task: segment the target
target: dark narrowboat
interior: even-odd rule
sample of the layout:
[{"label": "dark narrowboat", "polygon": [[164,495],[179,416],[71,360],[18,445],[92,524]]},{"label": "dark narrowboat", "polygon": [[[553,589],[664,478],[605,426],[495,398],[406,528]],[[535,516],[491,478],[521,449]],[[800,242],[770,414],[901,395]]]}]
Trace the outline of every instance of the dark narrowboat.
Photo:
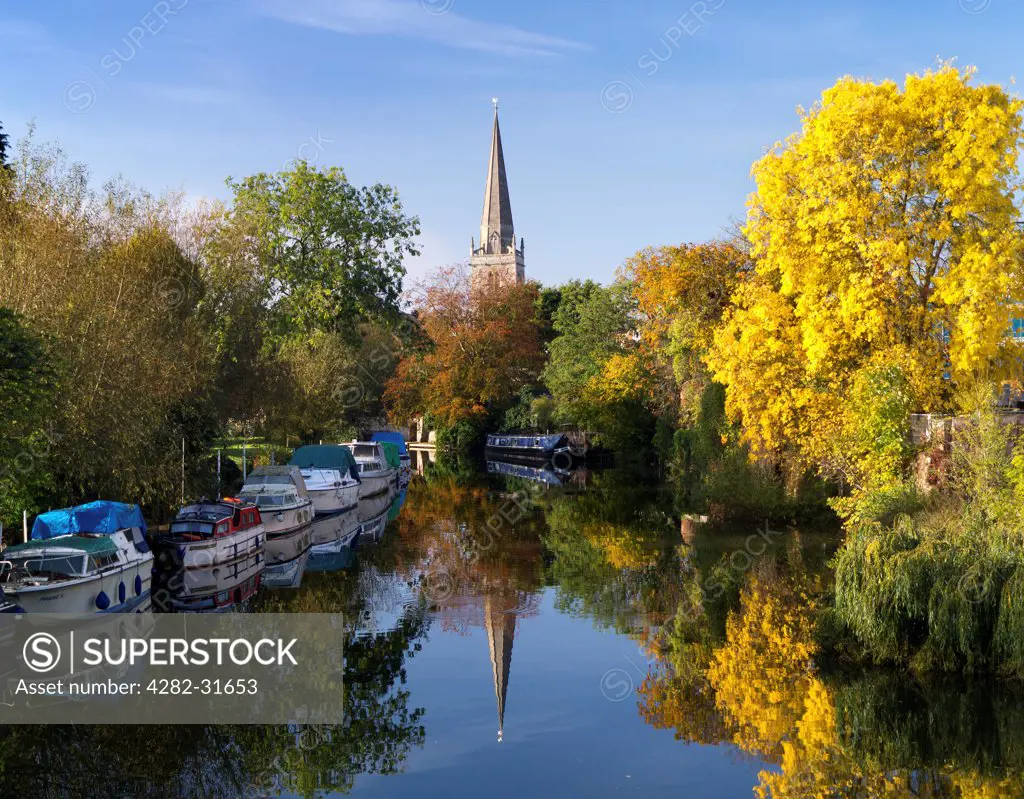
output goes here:
[{"label": "dark narrowboat", "polygon": [[572,467],[573,453],[568,437],[562,433],[546,433],[526,434],[515,433],[511,434],[487,434],[486,449],[489,459],[491,455],[501,455],[496,460],[518,459],[539,462],[550,462],[557,467],[567,469]]}]

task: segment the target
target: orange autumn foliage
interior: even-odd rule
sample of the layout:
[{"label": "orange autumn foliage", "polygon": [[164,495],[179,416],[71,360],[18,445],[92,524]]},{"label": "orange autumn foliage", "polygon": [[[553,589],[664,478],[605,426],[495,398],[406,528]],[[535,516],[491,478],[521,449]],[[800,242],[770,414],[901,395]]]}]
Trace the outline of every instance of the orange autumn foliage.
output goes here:
[{"label": "orange autumn foliage", "polygon": [[461,421],[482,419],[490,409],[510,403],[522,387],[535,382],[544,361],[535,309],[538,293],[537,284],[504,284],[474,289],[464,265],[439,269],[418,292],[416,312],[421,329],[429,339],[431,345],[424,351],[403,358],[385,390],[385,400],[394,418],[405,420],[428,412],[439,425],[451,426]]}]

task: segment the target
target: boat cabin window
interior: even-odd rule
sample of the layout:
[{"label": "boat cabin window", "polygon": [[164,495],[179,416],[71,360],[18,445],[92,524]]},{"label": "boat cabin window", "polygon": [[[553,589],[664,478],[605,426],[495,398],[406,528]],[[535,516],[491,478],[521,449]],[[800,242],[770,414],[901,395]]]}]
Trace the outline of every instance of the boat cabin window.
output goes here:
[{"label": "boat cabin window", "polygon": [[10,557],[14,570],[25,572],[33,576],[54,578],[80,576],[83,572],[85,564],[85,556],[38,556]]},{"label": "boat cabin window", "polygon": [[[208,535],[213,532],[214,527],[211,523],[187,521],[176,521],[171,523],[170,530],[172,534],[177,534],[196,533],[202,535]],[[226,531],[227,528],[227,522],[221,523]]]},{"label": "boat cabin window", "polygon": [[353,455],[357,457],[373,457],[377,455],[377,447],[372,445],[356,445],[352,447]]},{"label": "boat cabin window", "polygon": [[229,530],[229,524],[226,520],[217,524],[217,534],[226,534]]},{"label": "boat cabin window", "polygon": [[290,504],[296,504],[297,498],[295,494],[273,494],[250,496],[243,497],[245,501],[254,503],[260,508],[268,508],[279,507]]},{"label": "boat cabin window", "polygon": [[89,557],[89,567],[90,571],[96,570],[97,571],[112,565],[118,563],[118,558],[116,553],[103,553]]}]

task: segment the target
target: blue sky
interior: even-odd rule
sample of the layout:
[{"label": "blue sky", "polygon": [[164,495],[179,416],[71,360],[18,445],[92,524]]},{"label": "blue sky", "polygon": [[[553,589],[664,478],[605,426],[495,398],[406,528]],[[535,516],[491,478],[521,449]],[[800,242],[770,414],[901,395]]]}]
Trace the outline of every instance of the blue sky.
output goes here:
[{"label": "blue sky", "polygon": [[761,0],[587,0],[181,0],[86,3],[12,0],[0,7],[0,123],[16,139],[34,118],[41,138],[59,140],[71,157],[89,164],[97,184],[117,173],[154,191],[181,190],[192,196],[226,197],[224,178],[280,168],[300,154],[319,164],[341,165],[354,183],[384,182],[398,186],[407,209],[421,218],[423,256],[409,265],[412,276],[468,256],[471,236],[478,236],[490,132],[492,96],[500,97],[502,128],[516,231],[527,243],[527,275],[550,285],[578,276],[608,281],[625,258],[642,246],[711,239],[744,213],[751,164],[772,144],[797,129],[796,105],[810,105],[844,73],[879,80],[929,68],[941,57],[978,66],[979,79],[1008,85],[1021,70],[1024,4],[1016,0],[929,0],[925,2],[765,2]]}]

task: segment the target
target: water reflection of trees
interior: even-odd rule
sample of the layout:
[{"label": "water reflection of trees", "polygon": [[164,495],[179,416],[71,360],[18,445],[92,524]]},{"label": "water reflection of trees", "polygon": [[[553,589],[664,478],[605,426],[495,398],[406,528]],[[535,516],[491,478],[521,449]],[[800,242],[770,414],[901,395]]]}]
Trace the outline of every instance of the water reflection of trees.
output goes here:
[{"label": "water reflection of trees", "polygon": [[520,596],[523,602],[531,602],[544,583],[542,541],[543,517],[522,493],[511,491],[495,491],[484,485],[461,485],[456,481],[437,478],[430,485],[413,483],[404,511],[389,530],[390,540],[375,556],[377,565],[400,575],[411,585],[419,588],[423,597],[440,616],[444,627],[451,629],[461,627],[460,608],[482,609],[485,597],[499,595]]},{"label": "water reflection of trees", "polygon": [[658,498],[606,486],[579,496],[550,495],[543,504],[548,529],[543,538],[548,554],[548,577],[557,587],[559,609],[593,618],[596,624],[636,637],[650,657],[650,671],[639,691],[638,711],[647,724],[672,731],[681,742],[729,746],[766,764],[754,792],[759,797],[995,797],[1024,795],[1024,730],[1018,723],[1024,688],[1005,684],[967,684],[909,678],[906,674],[875,672],[856,675],[821,671],[818,665],[819,608],[825,603],[831,578],[824,564],[834,544],[821,534],[766,536],[772,540],[745,556],[750,531],[705,530],[684,544],[671,517]]},{"label": "water reflection of trees", "polygon": [[724,637],[716,636],[708,616],[681,616],[664,629],[657,663],[640,689],[640,714],[650,725],[673,730],[679,740],[705,744],[729,744],[773,766],[761,772],[756,794],[762,797],[893,797],[1016,796],[1024,794],[1024,781],[1018,774],[1024,766],[1024,736],[1017,723],[1022,691],[1007,685],[961,686],[910,679],[904,674],[874,672],[857,677],[837,674],[823,675],[815,668],[815,597],[821,589],[799,567],[762,563],[749,573],[736,610],[728,615]]},{"label": "water reflection of trees", "polygon": [[575,496],[557,496],[545,508],[547,530],[543,540],[550,555],[549,578],[557,587],[556,607],[563,612],[592,617],[599,624],[624,633],[662,622],[673,615],[685,552],[682,548],[672,519],[654,495],[646,496],[636,491],[599,490]]}]

